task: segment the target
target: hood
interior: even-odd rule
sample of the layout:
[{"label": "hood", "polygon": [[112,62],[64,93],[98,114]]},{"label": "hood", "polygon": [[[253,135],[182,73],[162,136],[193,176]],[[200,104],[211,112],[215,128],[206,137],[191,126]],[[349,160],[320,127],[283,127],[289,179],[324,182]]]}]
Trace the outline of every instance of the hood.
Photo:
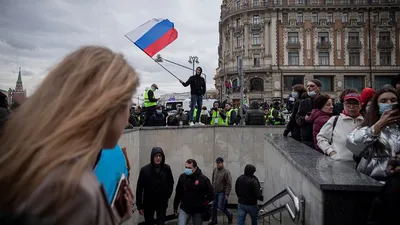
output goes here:
[{"label": "hood", "polygon": [[256,170],[255,166],[251,165],[252,164],[248,164],[245,166],[244,175],[249,176],[253,176]]},{"label": "hood", "polygon": [[163,150],[159,147],[153,147],[152,152],[151,150],[151,154],[150,163],[152,164],[154,163],[153,160],[155,154],[160,153],[161,153],[162,157],[161,164],[162,166],[165,162],[165,156]]},{"label": "hood", "polygon": [[259,109],[259,103],[255,101],[253,101],[252,103],[251,101],[250,108],[251,109]]},{"label": "hood", "polygon": [[323,110],[313,109],[310,117],[310,122],[312,122],[318,118],[319,117],[330,117],[334,114],[332,113],[328,113],[321,111]]},{"label": "hood", "polygon": [[202,174],[202,170],[198,167],[197,168],[193,174],[189,176],[192,177],[192,176],[196,177],[200,176]]},{"label": "hood", "polygon": [[195,68],[200,70],[200,74],[196,74],[198,73],[195,74],[201,76],[202,72],[202,68],[200,67]]}]

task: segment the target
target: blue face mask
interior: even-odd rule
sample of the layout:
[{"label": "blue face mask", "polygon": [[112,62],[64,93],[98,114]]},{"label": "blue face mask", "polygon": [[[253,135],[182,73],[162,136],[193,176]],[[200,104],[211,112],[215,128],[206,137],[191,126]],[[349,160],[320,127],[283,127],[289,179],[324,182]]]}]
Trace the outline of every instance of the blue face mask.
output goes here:
[{"label": "blue face mask", "polygon": [[160,114],[162,113],[162,110],[156,110],[157,113]]},{"label": "blue face mask", "polygon": [[186,169],[185,168],[184,173],[189,176],[193,174],[193,173],[192,169]]},{"label": "blue face mask", "polygon": [[392,109],[392,105],[390,104],[384,103],[380,103],[378,104],[379,108],[379,114],[382,115],[386,110],[390,110]]},{"label": "blue face mask", "polygon": [[292,94],[291,94],[293,98],[297,98],[298,92],[292,92]]}]

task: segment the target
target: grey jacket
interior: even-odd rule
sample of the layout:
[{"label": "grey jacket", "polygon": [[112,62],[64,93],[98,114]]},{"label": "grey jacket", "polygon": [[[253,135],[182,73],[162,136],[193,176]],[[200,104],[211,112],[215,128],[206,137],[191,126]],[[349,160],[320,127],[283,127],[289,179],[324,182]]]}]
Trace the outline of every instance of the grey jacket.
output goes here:
[{"label": "grey jacket", "polygon": [[214,190],[215,193],[224,192],[225,192],[225,194],[229,196],[231,191],[232,185],[232,180],[230,172],[228,169],[224,168],[221,169],[215,168],[212,175],[212,183]]},{"label": "grey jacket", "polygon": [[382,130],[378,135],[374,135],[374,126],[357,128],[348,134],[346,146],[356,157],[360,157],[361,160],[357,167],[358,171],[367,175],[377,180],[384,181],[387,175],[387,170],[389,159],[394,156],[400,154],[400,134],[399,125],[393,124],[382,129]]},{"label": "grey jacket", "polygon": [[17,211],[17,214],[29,214],[36,217],[41,220],[41,224],[52,225],[69,225],[73,224],[86,225],[115,225],[111,209],[107,202],[106,195],[92,170],[88,169],[81,177],[81,181],[74,196],[67,201],[60,207],[54,207],[54,199],[58,197],[52,194],[54,189],[63,182],[64,177],[61,170],[51,173],[23,204],[20,205]]}]

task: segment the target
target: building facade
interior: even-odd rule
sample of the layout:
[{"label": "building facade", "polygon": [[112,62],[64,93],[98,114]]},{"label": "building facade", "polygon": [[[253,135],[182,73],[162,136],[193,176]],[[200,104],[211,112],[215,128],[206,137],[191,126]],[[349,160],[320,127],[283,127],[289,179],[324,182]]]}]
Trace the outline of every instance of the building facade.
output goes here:
[{"label": "building facade", "polygon": [[245,96],[248,100],[269,101],[287,99],[293,85],[306,83],[310,79],[320,79],[323,84],[322,91],[335,97],[346,88],[354,88],[360,91],[366,87],[372,87],[378,89],[386,84],[391,84],[394,76],[400,73],[400,0],[223,0],[221,7],[221,16],[219,24],[220,42],[218,50],[219,58],[219,64],[214,80],[221,99],[229,99],[233,102],[239,101],[240,95],[240,85],[237,62],[240,57],[243,63]]},{"label": "building facade", "polygon": [[12,105],[18,104],[19,105],[23,103],[26,98],[26,91],[23,87],[22,77],[21,73],[21,69],[19,69],[18,77],[16,83],[15,89],[9,89],[9,104]]}]

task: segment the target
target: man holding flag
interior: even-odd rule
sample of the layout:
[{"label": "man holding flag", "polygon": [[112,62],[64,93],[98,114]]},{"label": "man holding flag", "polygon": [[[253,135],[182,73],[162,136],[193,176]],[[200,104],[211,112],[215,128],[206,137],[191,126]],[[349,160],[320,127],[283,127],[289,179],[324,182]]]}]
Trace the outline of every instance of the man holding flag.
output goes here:
[{"label": "man holding flag", "polygon": [[196,104],[198,109],[202,109],[203,97],[205,94],[206,90],[206,86],[205,79],[201,76],[202,72],[202,68],[197,66],[196,70],[196,74],[192,76],[185,82],[179,79],[180,83],[185,87],[189,86],[190,84],[191,94],[191,99],[189,117],[190,125],[192,126],[196,123],[201,124],[199,125],[204,125],[203,123],[199,122],[200,116],[200,110],[197,110],[196,116],[192,115],[194,114],[194,111]]}]

